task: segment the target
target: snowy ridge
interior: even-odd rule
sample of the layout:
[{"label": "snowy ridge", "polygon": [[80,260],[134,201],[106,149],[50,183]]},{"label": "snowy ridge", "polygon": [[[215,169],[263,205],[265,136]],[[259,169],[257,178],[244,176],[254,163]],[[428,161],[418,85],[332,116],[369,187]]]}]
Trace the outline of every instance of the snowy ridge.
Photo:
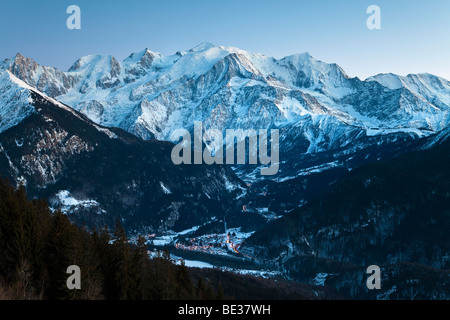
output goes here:
[{"label": "snowy ridge", "polygon": [[450,81],[430,74],[422,73],[424,74],[411,74],[404,77],[393,74],[381,74],[368,78],[367,81],[375,81],[392,90],[404,88],[412,92],[423,99],[428,101],[433,100],[436,102],[440,101],[446,105],[450,105],[450,96],[448,93],[450,89]]},{"label": "snowy ridge", "polygon": [[1,133],[18,124],[32,114],[36,112],[32,105],[32,101],[28,90],[28,86],[20,80],[15,77],[8,71],[0,71],[0,102],[2,103],[0,107],[0,133]]},{"label": "snowy ridge", "polygon": [[[71,108],[63,104],[55,99],[50,97],[29,85],[15,76],[8,70],[4,71],[0,71],[0,86],[1,90],[0,101],[4,103],[4,104],[0,110],[0,133],[18,124],[31,114],[36,112],[30,92],[34,92],[43,98],[49,101],[54,105],[72,114],[82,121],[86,121],[86,119],[81,116]],[[92,122],[91,124],[99,131],[107,135],[111,138],[118,138],[115,134],[108,129],[100,126]]]}]

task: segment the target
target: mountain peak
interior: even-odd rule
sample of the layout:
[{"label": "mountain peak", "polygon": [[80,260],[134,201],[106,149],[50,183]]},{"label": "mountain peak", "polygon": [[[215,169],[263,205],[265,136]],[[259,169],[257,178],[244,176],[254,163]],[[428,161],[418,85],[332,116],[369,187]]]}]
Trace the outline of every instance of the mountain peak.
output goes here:
[{"label": "mountain peak", "polygon": [[14,57],[12,60],[13,62],[13,64],[16,68],[21,67],[30,67],[34,68],[37,67],[37,64],[33,59],[23,56],[19,51]]},{"label": "mountain peak", "polygon": [[149,68],[155,58],[155,57],[159,57],[162,55],[147,48],[144,48],[146,49],[140,51],[131,53],[125,60],[124,58],[124,62],[129,63],[135,63],[139,64],[145,68]]},{"label": "mountain peak", "polygon": [[158,56],[158,54],[146,48],[144,51],[144,53],[138,63],[142,65],[144,68],[148,69],[151,65],[154,59],[154,58]]},{"label": "mountain peak", "polygon": [[209,42],[203,42],[188,51],[193,52],[198,52],[207,50],[213,48],[218,47],[214,44]]},{"label": "mountain peak", "polygon": [[14,56],[14,61],[16,59],[20,59],[25,57],[19,52],[15,54],[17,55]]},{"label": "mountain peak", "polygon": [[34,71],[38,66],[38,65],[33,59],[25,57],[20,53],[17,53],[12,60],[10,66],[12,73],[16,74],[16,75],[20,74],[19,78],[23,79],[27,77],[26,73],[30,71]]},{"label": "mountain peak", "polygon": [[293,54],[285,57],[280,60],[283,61],[288,61],[294,64],[295,65],[309,65],[313,63],[313,64],[319,62],[318,60],[317,60],[308,53],[310,52],[305,52],[303,53]]},{"label": "mountain peak", "polygon": [[391,73],[382,73],[368,78],[365,80],[369,82],[373,81],[377,82],[383,86],[392,90],[394,90],[399,89],[403,87],[403,83],[401,77],[398,75]]},{"label": "mountain peak", "polygon": [[96,65],[100,63],[106,62],[110,63],[112,61],[116,60],[112,55],[94,54],[90,55],[88,55],[78,59],[71,67],[68,72],[78,71],[77,70],[81,69],[86,66],[92,65]]}]

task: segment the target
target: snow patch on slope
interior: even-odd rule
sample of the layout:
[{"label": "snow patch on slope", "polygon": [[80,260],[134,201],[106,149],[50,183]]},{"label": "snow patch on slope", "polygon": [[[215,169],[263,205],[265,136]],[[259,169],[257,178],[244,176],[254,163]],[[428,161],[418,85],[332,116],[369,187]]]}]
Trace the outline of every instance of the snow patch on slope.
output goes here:
[{"label": "snow patch on slope", "polygon": [[172,192],[162,183],[164,182],[160,182],[160,185],[162,189],[165,194],[172,194]]},{"label": "snow patch on slope", "polygon": [[59,203],[61,206],[61,211],[66,214],[71,210],[77,207],[89,208],[98,207],[101,205],[96,201],[94,200],[79,200],[73,197],[69,191],[65,190],[61,190],[56,194],[56,198],[57,198]]}]

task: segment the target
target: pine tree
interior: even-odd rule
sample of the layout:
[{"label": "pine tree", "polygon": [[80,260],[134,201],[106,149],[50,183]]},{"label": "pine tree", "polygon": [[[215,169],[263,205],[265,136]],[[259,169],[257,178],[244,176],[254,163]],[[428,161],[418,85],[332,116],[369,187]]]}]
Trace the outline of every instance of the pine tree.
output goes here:
[{"label": "pine tree", "polygon": [[119,221],[117,221],[115,230],[114,235],[114,242],[113,246],[114,250],[114,260],[113,264],[115,268],[114,277],[116,285],[116,299],[126,300],[133,299],[135,293],[133,289],[135,288],[135,282],[131,273],[132,269],[132,264],[130,246],[125,232]]},{"label": "pine tree", "polygon": [[188,268],[185,265],[184,260],[182,260],[180,265],[176,265],[176,278],[177,294],[176,299],[184,300],[189,299],[193,299],[194,297],[194,287],[191,276],[190,276]]},{"label": "pine tree", "polygon": [[49,283],[47,291],[47,294],[50,299],[75,299],[78,293],[77,290],[68,290],[66,282],[69,276],[66,272],[68,267],[72,265],[77,265],[76,249],[77,233],[76,235],[77,230],[69,221],[67,217],[59,209],[54,215],[48,241],[46,248],[46,254],[47,268],[49,276]]},{"label": "pine tree", "polygon": [[222,284],[222,283],[219,282],[219,284],[217,288],[217,292],[216,297],[217,300],[225,300],[225,296],[224,291]]},{"label": "pine tree", "polygon": [[100,255],[98,249],[99,237],[95,227],[91,234],[85,234],[85,259],[84,263],[86,272],[85,271],[86,276],[85,281],[86,289],[83,298],[89,300],[99,300],[103,298],[102,290],[103,290],[102,284],[104,280],[101,270],[101,264]]},{"label": "pine tree", "polygon": [[33,229],[31,241],[33,245],[31,257],[33,272],[33,285],[36,289],[37,293],[42,297],[44,294],[44,289],[46,285],[47,277],[45,258],[45,248],[49,235],[52,222],[51,213],[46,202],[41,200],[33,200],[34,214],[35,219],[33,221]]},{"label": "pine tree", "polygon": [[114,247],[109,243],[112,241],[112,237],[108,230],[108,226],[104,226],[104,227],[93,239],[93,243],[94,249],[97,253],[99,260],[99,266],[100,272],[102,276],[102,293],[105,299],[118,299],[117,288],[115,280],[115,273],[116,271],[114,263],[115,256]]},{"label": "pine tree", "polygon": [[150,288],[149,284],[151,281],[149,268],[150,268],[149,258],[147,252],[147,247],[145,239],[141,236],[139,236],[136,247],[133,251],[133,263],[134,269],[133,273],[135,276],[135,282],[137,286],[137,299],[144,300],[148,300],[151,296]]},{"label": "pine tree", "polygon": [[210,283],[206,281],[202,278],[201,277],[198,279],[196,291],[197,299],[200,300],[212,300],[215,298],[215,294],[213,289]]}]

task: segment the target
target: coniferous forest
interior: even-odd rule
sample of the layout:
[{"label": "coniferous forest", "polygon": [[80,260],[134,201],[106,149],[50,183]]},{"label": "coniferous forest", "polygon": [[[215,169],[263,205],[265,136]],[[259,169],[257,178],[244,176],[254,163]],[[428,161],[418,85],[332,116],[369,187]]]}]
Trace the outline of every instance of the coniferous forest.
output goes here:
[{"label": "coniferous forest", "polygon": [[[175,265],[166,251],[154,259],[149,259],[144,241],[140,240],[137,245],[131,246],[121,225],[117,223],[115,230],[111,233],[106,229],[89,231],[85,228],[78,227],[71,223],[67,217],[59,211],[52,213],[45,201],[39,200],[28,201],[24,187],[20,187],[16,190],[8,185],[6,181],[0,179],[0,299],[127,299],[213,299],[223,297],[222,288],[212,288],[210,284],[201,278],[194,284],[188,269],[183,264]],[[78,265],[81,270],[81,290],[68,290],[66,283],[69,276],[66,272],[69,265]]]},{"label": "coniferous forest", "polygon": [[[245,299],[295,299],[340,298],[338,294],[322,289],[318,298],[309,285],[289,281],[264,279],[246,275],[239,275],[219,270],[206,270],[185,267],[184,263],[176,264],[167,251],[160,252],[156,257],[149,258],[146,245],[142,237],[135,245],[130,244],[126,234],[120,223],[116,223],[115,229],[111,231],[106,228],[89,230],[75,225],[60,210],[52,212],[45,201],[36,199],[29,200],[24,187],[20,186],[17,190],[9,185],[7,181],[0,179],[0,300],[191,300]],[[71,276],[67,272],[67,268],[72,265],[80,266],[81,273],[81,290],[71,290],[67,289],[67,279]]]}]

